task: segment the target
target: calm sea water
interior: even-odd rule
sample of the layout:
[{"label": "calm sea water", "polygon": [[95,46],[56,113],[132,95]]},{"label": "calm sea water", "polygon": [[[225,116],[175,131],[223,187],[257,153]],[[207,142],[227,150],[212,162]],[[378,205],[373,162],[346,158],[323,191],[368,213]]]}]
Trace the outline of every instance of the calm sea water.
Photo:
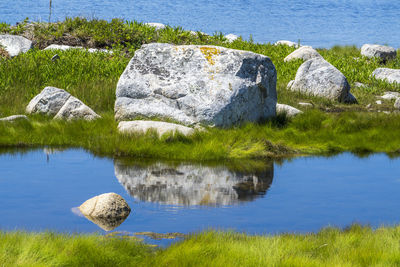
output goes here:
[{"label": "calm sea water", "polygon": [[132,208],[130,216],[115,230],[131,232],[151,231],[161,233],[175,232],[190,233],[210,228],[231,229],[253,233],[303,232],[316,231],[328,225],[344,227],[356,222],[374,226],[400,224],[400,159],[390,159],[384,155],[378,154],[365,158],[358,158],[348,153],[329,158],[319,157],[299,158],[279,164],[266,161],[264,167],[256,171],[239,171],[223,165],[200,165],[181,162],[172,164],[159,162],[148,164],[96,157],[81,150],[69,150],[48,155],[42,149],[26,153],[0,154],[0,230],[24,229],[29,230],[51,230],[67,232],[91,232],[102,231],[97,225],[76,213],[76,207],[91,197],[112,191],[123,196]]},{"label": "calm sea water", "polygon": [[[67,16],[78,16],[93,17],[105,19],[118,18],[148,22],[159,22],[173,26],[181,26],[189,30],[200,30],[210,34],[219,31],[241,35],[247,40],[251,34],[256,42],[273,42],[283,39],[296,41],[316,47],[330,47],[334,45],[356,45],[360,46],[365,43],[375,43],[386,44],[400,48],[400,1],[394,0],[274,0],[267,1],[263,0],[200,0],[196,1],[176,0],[121,0],[117,1],[109,0],[53,0],[53,20],[61,20]],[[0,21],[14,23],[28,17],[32,20],[48,20],[48,0],[1,0],[0,5]]]}]

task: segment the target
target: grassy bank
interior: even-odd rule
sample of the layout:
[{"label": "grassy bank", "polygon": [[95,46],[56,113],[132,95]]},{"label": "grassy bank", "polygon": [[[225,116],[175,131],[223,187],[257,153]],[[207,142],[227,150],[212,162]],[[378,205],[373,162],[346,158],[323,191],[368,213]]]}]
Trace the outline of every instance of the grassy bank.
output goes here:
[{"label": "grassy bank", "polygon": [[229,232],[219,232],[211,231],[193,235],[184,240],[164,249],[154,248],[141,244],[134,239],[126,238],[107,237],[95,235],[72,236],[52,233],[28,233],[20,232],[0,233],[0,260],[3,266],[13,266],[17,265],[28,266],[124,266],[398,266],[400,262],[400,227],[384,227],[374,230],[370,228],[355,225],[342,231],[334,228],[326,228],[315,234],[283,234],[272,236],[253,236]]},{"label": "grassy bank", "polygon": [[[329,49],[319,49],[321,55],[340,70],[347,78],[350,84],[361,82],[367,86],[351,89],[360,104],[346,105],[285,90],[287,83],[294,78],[301,61],[286,63],[282,60],[295,48],[265,44],[260,44],[240,39],[228,44],[221,33],[210,36],[199,33],[193,34],[180,28],[168,27],[160,31],[137,22],[90,20],[76,18],[53,24],[37,23],[22,23],[17,26],[0,24],[0,32],[23,35],[33,40],[35,49],[11,59],[0,56],[0,116],[23,113],[28,102],[46,86],[63,88],[80,99],[104,118],[94,122],[68,122],[55,121],[39,116],[30,116],[30,122],[0,123],[0,146],[64,146],[83,147],[98,154],[127,155],[143,157],[200,160],[276,157],[292,154],[314,154],[347,151],[397,153],[400,148],[400,137],[398,133],[400,117],[394,110],[393,101],[384,100],[382,105],[375,104],[376,96],[386,91],[400,91],[400,85],[390,84],[374,79],[369,75],[378,67],[400,68],[400,56],[384,64],[376,60],[362,57],[357,47],[336,47]],[[283,116],[258,124],[248,124],[228,129],[210,129],[206,132],[198,132],[193,137],[165,136],[159,141],[154,134],[126,136],[118,134],[113,116],[116,83],[135,50],[145,43],[164,42],[179,44],[201,44],[218,45],[236,49],[247,50],[270,56],[278,72],[277,90],[279,103],[289,104],[302,110],[305,114],[289,120]],[[86,47],[114,49],[114,54],[92,53],[77,50],[63,51],[45,51],[39,50],[52,43],[78,45]],[[301,107],[298,102],[311,102],[313,107]],[[54,62],[50,59],[57,53],[61,58]],[[392,112],[386,115],[379,111]]]}]

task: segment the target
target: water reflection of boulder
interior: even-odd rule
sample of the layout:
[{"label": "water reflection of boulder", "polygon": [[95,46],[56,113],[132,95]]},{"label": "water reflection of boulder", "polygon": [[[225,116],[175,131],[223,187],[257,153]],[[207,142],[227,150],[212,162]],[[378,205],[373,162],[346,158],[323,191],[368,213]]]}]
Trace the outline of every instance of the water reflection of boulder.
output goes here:
[{"label": "water reflection of boulder", "polygon": [[158,163],[147,166],[139,165],[132,165],[128,166],[121,161],[115,160],[114,164],[116,177],[119,181],[126,189],[131,196],[142,201],[155,202],[164,204],[181,205],[229,205],[237,203],[240,201],[249,201],[259,196],[265,195],[273,180],[273,163],[268,163],[261,171],[247,172],[233,171],[223,166],[217,167],[213,167],[185,164],[181,164],[177,166],[172,166],[162,163]]}]

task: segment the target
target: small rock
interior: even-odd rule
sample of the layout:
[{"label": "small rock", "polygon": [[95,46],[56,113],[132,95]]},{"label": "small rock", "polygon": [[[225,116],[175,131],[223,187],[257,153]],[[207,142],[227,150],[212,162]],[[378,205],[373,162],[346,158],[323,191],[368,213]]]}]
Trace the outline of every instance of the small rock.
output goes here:
[{"label": "small rock", "polygon": [[19,120],[28,120],[28,117],[25,115],[11,115],[13,116],[3,117],[5,118],[0,118],[0,121],[4,121],[11,122]]},{"label": "small rock", "polygon": [[54,119],[62,119],[71,120],[76,119],[93,120],[101,117],[97,114],[90,108],[81,101],[78,99],[72,96],[69,97],[69,98],[55,116]]},{"label": "small rock", "polygon": [[14,57],[20,54],[21,53],[25,53],[32,48],[32,41],[29,40],[21,36],[14,35],[10,35],[6,34],[7,35],[0,35],[0,45],[4,47],[4,48],[8,53],[10,57]]},{"label": "small rock", "polygon": [[304,102],[299,102],[298,105],[306,107],[313,107],[313,104]]},{"label": "small rock", "polygon": [[397,98],[397,99],[394,104],[394,106],[395,108],[400,110],[400,98]]},{"label": "small rock", "polygon": [[199,31],[190,31],[191,34],[195,36],[196,36],[200,33],[202,35],[209,36],[209,35],[203,32]]},{"label": "small rock", "polygon": [[382,101],[380,100],[378,100],[375,102],[377,105],[381,105],[382,103]]},{"label": "small rock", "polygon": [[96,196],[84,202],[79,208],[80,212],[88,219],[93,222],[106,231],[110,231],[114,229],[120,225],[130,214],[131,210],[127,202],[119,195],[115,193],[108,193]]},{"label": "small rock", "polygon": [[224,36],[227,40],[229,43],[230,43],[238,39],[240,37],[234,34],[229,34]]},{"label": "small rock", "polygon": [[398,92],[394,92],[388,91],[384,93],[385,94],[379,97],[386,100],[389,100],[396,99],[400,97],[400,93]]},{"label": "small rock", "polygon": [[286,62],[288,62],[297,59],[301,59],[305,61],[306,61],[313,58],[322,58],[322,57],[316,50],[309,46],[302,46],[287,56],[284,60]]},{"label": "small rock", "polygon": [[387,111],[383,111],[384,114],[390,114],[392,112]]},{"label": "small rock", "polygon": [[74,46],[62,45],[52,44],[48,46],[43,50],[60,50],[64,51],[72,49],[78,49],[85,50],[90,53],[96,53],[100,52],[103,53],[107,53],[112,54],[112,51],[105,49],[101,49],[91,48],[87,49],[83,47],[79,46]]},{"label": "small rock", "polygon": [[179,132],[186,136],[190,135],[194,133],[194,129],[192,128],[177,124],[165,122],[155,121],[147,121],[137,120],[135,121],[121,121],[118,125],[118,130],[122,133],[146,133],[149,129],[155,130],[160,137],[166,133],[171,132],[176,133],[174,132]]},{"label": "small rock", "polygon": [[283,104],[281,104],[277,103],[276,108],[276,112],[277,114],[281,114],[285,113],[287,116],[288,117],[293,117],[303,112],[289,105]]},{"label": "small rock", "polygon": [[381,68],[377,68],[372,74],[372,76],[376,78],[376,79],[383,80],[389,83],[396,83],[400,84],[400,69]]},{"label": "small rock", "polygon": [[161,23],[145,23],[143,24],[151,27],[153,27],[157,30],[161,30],[167,27],[165,26],[167,25],[165,25]]},{"label": "small rock", "polygon": [[366,87],[368,87],[364,84],[359,82],[355,82],[353,87],[357,88]]},{"label": "small rock", "polygon": [[377,57],[385,61],[396,58],[396,50],[392,47],[380,45],[372,44],[364,44],[361,49],[361,55],[365,56],[369,58]]},{"label": "small rock", "polygon": [[284,40],[280,40],[278,41],[273,45],[286,45],[286,46],[298,48],[299,47],[298,43],[292,42],[293,41]]}]

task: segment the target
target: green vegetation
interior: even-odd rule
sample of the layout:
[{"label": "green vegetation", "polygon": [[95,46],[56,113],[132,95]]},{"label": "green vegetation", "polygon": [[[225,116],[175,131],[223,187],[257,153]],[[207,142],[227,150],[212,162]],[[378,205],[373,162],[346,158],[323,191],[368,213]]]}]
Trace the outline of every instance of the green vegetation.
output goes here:
[{"label": "green vegetation", "polygon": [[[168,27],[159,31],[137,22],[127,22],[117,19],[110,21],[69,18],[64,21],[52,24],[23,22],[14,27],[0,22],[0,32],[24,35],[35,41],[35,49],[11,59],[0,56],[0,116],[23,113],[28,102],[46,86],[63,88],[80,99],[104,118],[91,122],[78,121],[72,122],[55,121],[39,116],[30,116],[30,121],[10,123],[0,122],[0,146],[6,147],[17,146],[31,147],[44,145],[82,147],[98,154],[117,155],[127,155],[139,157],[200,160],[217,160],[287,156],[291,154],[316,154],[349,151],[358,153],[375,152],[400,153],[400,136],[398,132],[400,124],[400,115],[394,111],[393,101],[384,100],[382,105],[375,104],[376,96],[386,91],[400,91],[400,85],[386,83],[370,77],[374,69],[384,66],[378,60],[362,57],[356,47],[336,47],[318,50],[322,56],[339,69],[347,78],[351,84],[362,81],[367,87],[352,88],[352,93],[357,97],[359,104],[347,105],[286,90],[287,83],[294,78],[301,61],[286,63],[282,60],[295,48],[256,43],[240,39],[228,44],[220,32],[210,37],[201,33],[193,34],[180,28]],[[127,136],[119,134],[116,129],[117,124],[113,119],[113,109],[117,81],[134,52],[143,44],[151,42],[165,42],[177,44],[207,44],[251,51],[269,56],[275,64],[278,74],[277,90],[279,102],[291,105],[306,112],[292,119],[282,116],[257,124],[250,123],[229,129],[208,129],[191,137],[167,135],[160,139],[153,133]],[[46,51],[38,50],[52,43],[76,45],[87,47],[113,49],[113,54],[85,52],[80,50],[58,51]],[[400,68],[400,56],[384,65],[391,68]],[[313,107],[300,107],[298,102],[311,102]],[[53,62],[51,58],[57,53],[61,58]],[[388,115],[378,111],[393,112]]]},{"label": "green vegetation", "polygon": [[43,233],[37,234],[20,232],[0,233],[0,261],[3,266],[146,266],[400,266],[400,227],[384,227],[373,230],[369,227],[362,227],[358,225],[354,225],[346,229],[326,228],[315,234],[283,234],[271,236],[254,236],[231,232],[220,232],[210,231],[190,236],[184,240],[164,249],[150,247],[142,244],[134,238],[128,237],[89,235],[68,235],[49,233]]}]

